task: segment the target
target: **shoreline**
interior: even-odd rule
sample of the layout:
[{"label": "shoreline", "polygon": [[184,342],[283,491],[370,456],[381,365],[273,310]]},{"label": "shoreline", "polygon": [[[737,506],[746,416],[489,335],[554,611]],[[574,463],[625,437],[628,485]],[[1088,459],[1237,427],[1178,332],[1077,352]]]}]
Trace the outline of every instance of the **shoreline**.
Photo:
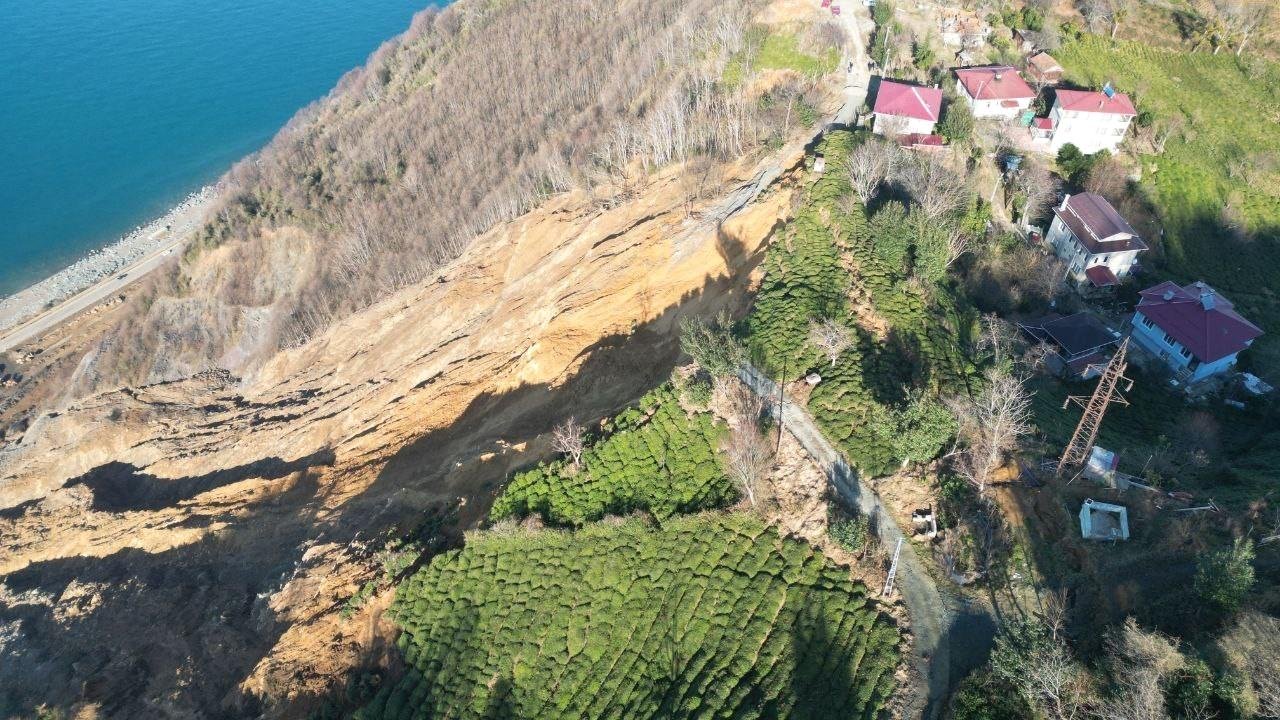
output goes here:
[{"label": "shoreline", "polygon": [[0,333],[4,333],[45,312],[55,310],[59,304],[74,297],[115,274],[137,265],[163,248],[185,240],[203,221],[218,194],[219,184],[213,183],[190,194],[164,214],[141,226],[114,242],[81,258],[71,265],[44,279],[0,300]]}]

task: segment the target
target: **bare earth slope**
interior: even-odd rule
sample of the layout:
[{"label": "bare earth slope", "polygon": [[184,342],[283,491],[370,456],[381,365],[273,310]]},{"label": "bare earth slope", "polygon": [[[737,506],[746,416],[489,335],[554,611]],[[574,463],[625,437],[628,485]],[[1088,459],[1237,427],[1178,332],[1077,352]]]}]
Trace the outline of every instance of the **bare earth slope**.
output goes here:
[{"label": "bare earth slope", "polygon": [[609,413],[667,375],[677,354],[677,318],[741,303],[763,243],[789,209],[794,172],[786,173],[752,204],[719,227],[696,222],[764,168],[798,166],[798,146],[753,165],[744,160],[715,185],[726,194],[693,203],[675,170],[661,174],[631,194],[633,200],[608,209],[576,191],[481,236],[456,262],[327,331],[311,344],[278,355],[246,384],[216,371],[178,382],[105,393],[36,420],[21,442],[0,457],[0,712],[46,703],[111,716],[298,714],[316,697],[346,668],[376,652],[383,639],[372,610],[342,622],[336,612],[361,579],[358,543],[441,503],[462,502],[462,522],[478,517],[508,469],[530,462],[543,448],[540,437],[567,409],[583,418]]}]

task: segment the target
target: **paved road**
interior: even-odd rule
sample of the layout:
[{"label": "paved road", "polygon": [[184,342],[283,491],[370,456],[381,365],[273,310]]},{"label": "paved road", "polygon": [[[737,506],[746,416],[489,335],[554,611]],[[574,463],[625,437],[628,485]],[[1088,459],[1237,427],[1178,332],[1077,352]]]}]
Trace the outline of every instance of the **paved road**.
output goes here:
[{"label": "paved road", "polygon": [[[909,611],[914,639],[914,662],[921,677],[927,678],[927,691],[910,698],[905,717],[937,718],[948,694],[951,679],[949,635],[956,618],[923,567],[909,539],[903,543],[895,585]],[[850,506],[858,509],[875,527],[883,547],[893,548],[904,535],[871,486],[863,481],[838,450],[826,440],[805,408],[786,401],[781,406],[781,423],[825,471],[837,495]],[[739,377],[759,395],[768,400],[767,405],[775,418],[779,415],[777,385],[753,367],[748,366],[739,371]]]},{"label": "paved road", "polygon": [[0,352],[4,352],[39,337],[63,322],[105,301],[156,268],[188,237],[187,233],[173,232],[169,241],[152,253],[105,280],[101,281],[47,310],[0,334]]}]

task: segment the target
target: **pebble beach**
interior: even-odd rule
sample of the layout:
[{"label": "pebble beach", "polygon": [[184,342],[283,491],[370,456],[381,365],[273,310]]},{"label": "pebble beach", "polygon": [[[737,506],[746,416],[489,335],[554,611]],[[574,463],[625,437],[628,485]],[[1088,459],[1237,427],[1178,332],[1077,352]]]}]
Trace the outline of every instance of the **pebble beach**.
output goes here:
[{"label": "pebble beach", "polygon": [[189,195],[165,214],[145,225],[140,226],[113,244],[91,253],[65,269],[0,301],[0,332],[7,329],[123,270],[163,249],[184,241],[202,222],[217,195],[217,185],[209,185]]}]

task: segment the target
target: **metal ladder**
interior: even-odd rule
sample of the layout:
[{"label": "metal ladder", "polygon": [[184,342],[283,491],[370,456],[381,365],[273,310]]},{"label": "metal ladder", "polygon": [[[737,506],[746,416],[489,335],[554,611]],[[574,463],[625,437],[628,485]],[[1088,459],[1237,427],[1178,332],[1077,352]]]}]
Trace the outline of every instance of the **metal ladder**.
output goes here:
[{"label": "metal ladder", "polygon": [[882,597],[887,597],[891,594],[899,563],[899,559],[903,538],[899,537],[896,544],[891,565],[882,593]]}]

